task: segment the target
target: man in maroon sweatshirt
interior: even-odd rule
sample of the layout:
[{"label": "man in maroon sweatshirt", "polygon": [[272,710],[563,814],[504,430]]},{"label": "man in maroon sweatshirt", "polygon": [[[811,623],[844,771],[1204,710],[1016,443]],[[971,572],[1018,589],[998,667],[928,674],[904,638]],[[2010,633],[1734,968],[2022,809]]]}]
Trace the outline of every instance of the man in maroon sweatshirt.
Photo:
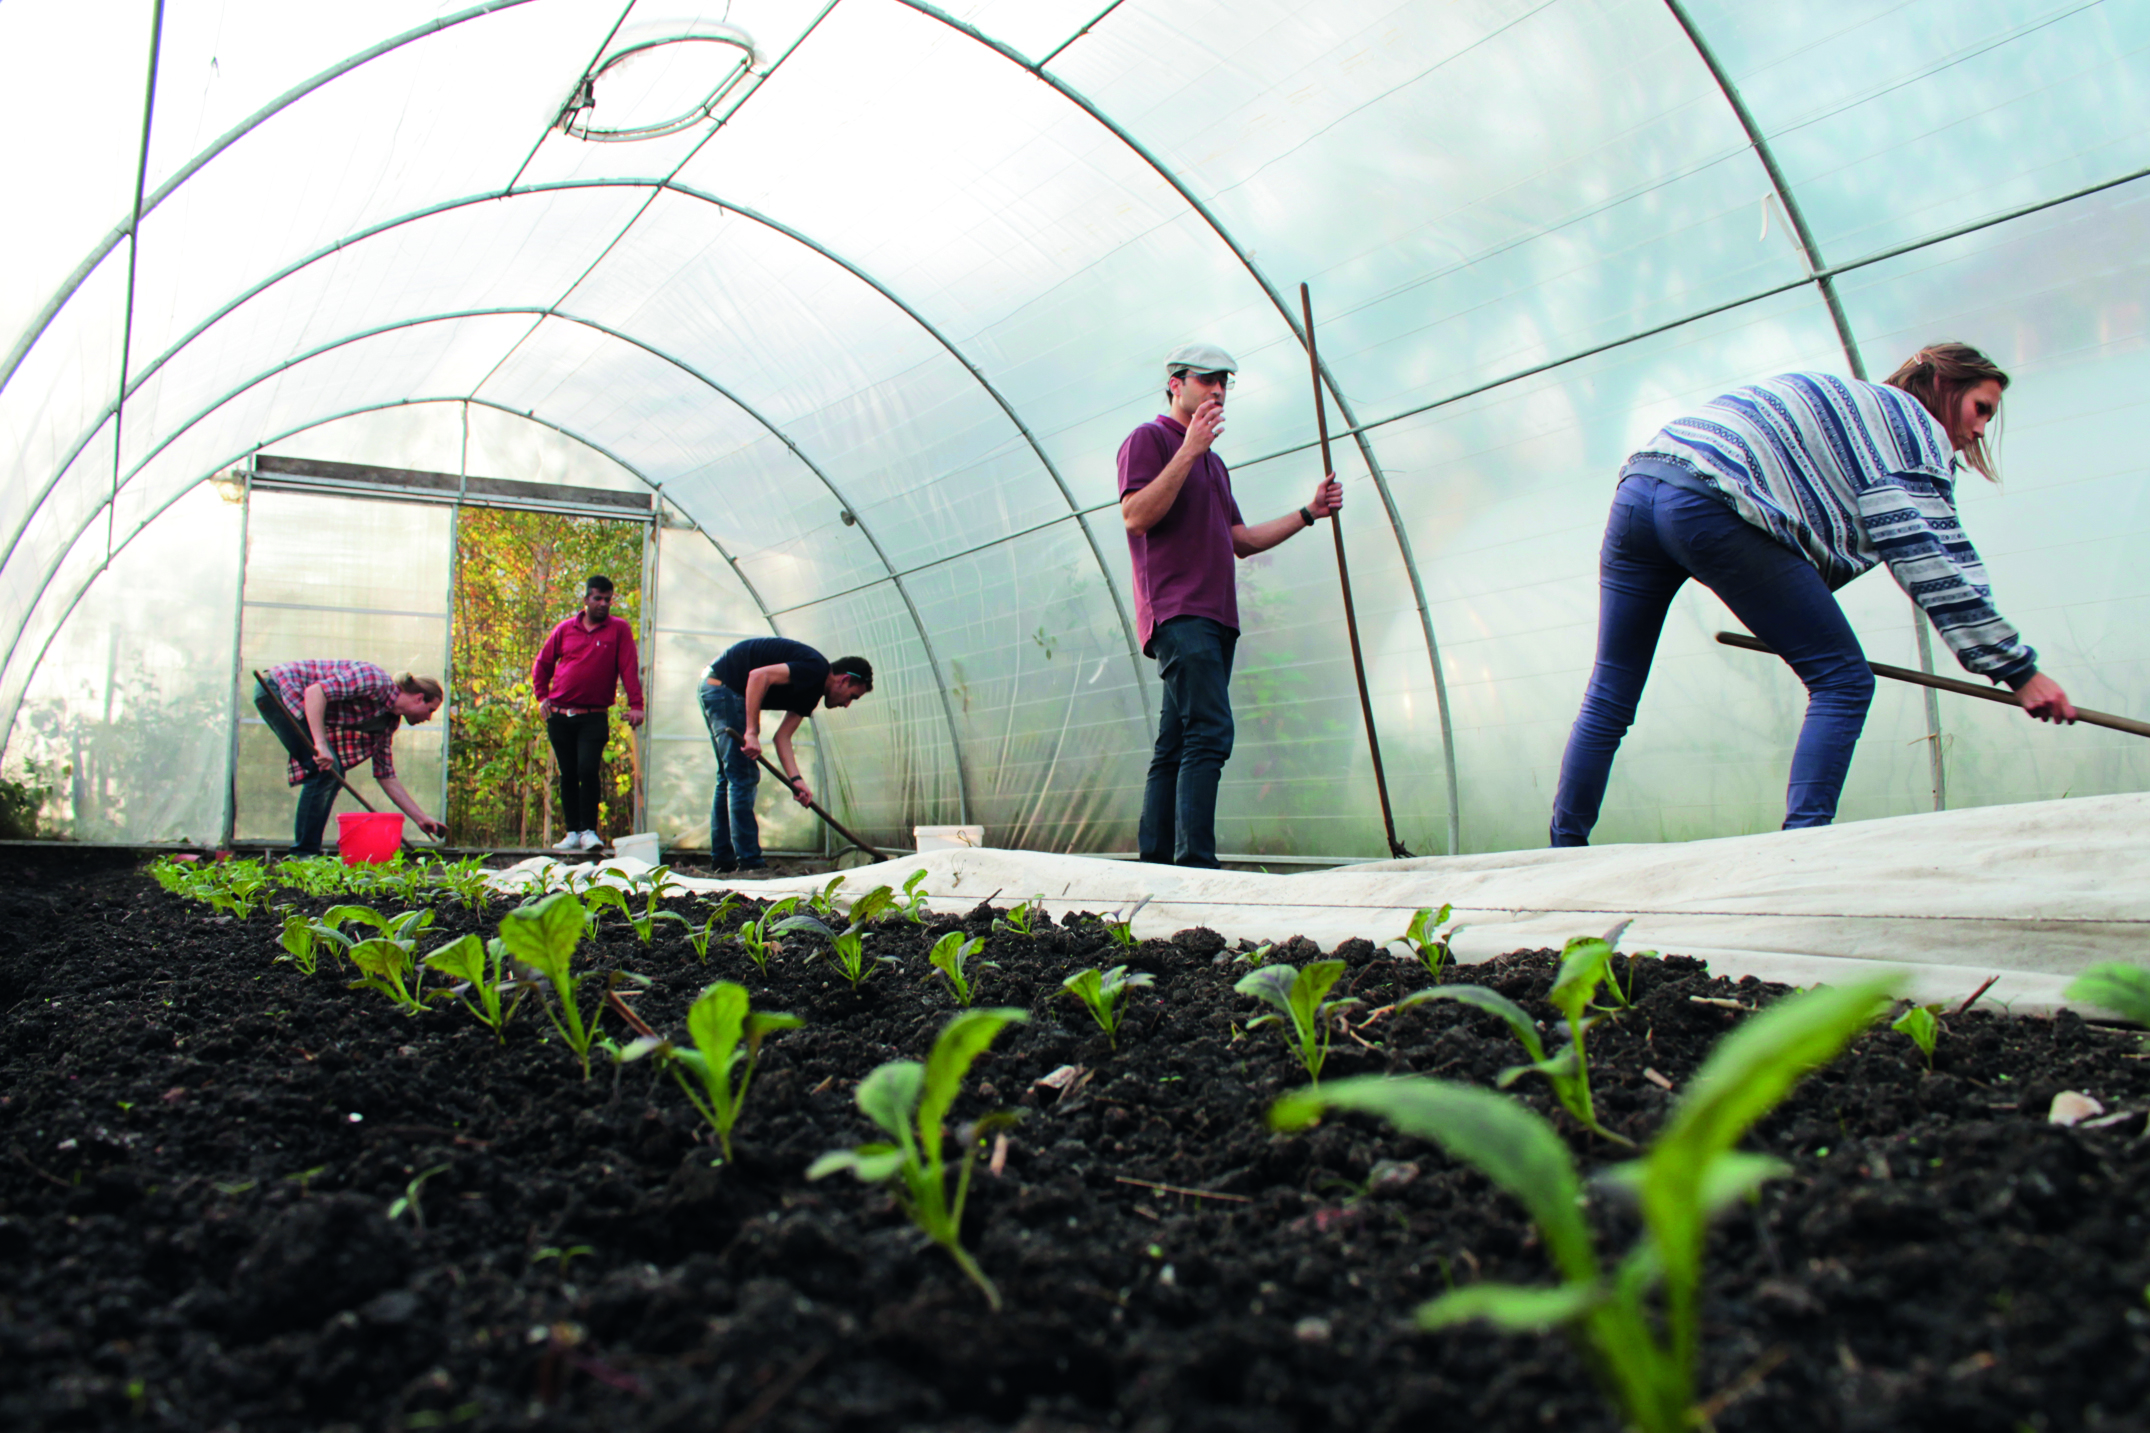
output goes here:
[{"label": "man in maroon sweatshirt", "polygon": [[645,715],[636,641],[628,622],[610,615],[615,586],[609,577],[595,573],[587,580],[582,611],[556,625],[545,641],[532,668],[533,686],[559,766],[563,820],[568,831],[555,848],[562,851],[595,851],[604,845],[596,830],[599,774],[616,683],[626,688],[629,726],[640,727]]}]

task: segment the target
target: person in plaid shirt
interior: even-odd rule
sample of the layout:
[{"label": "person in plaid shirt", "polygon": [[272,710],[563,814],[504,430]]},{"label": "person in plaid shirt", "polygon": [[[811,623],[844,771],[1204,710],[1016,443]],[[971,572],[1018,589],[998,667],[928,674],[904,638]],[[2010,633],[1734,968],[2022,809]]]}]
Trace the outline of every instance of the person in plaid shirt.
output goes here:
[{"label": "person in plaid shirt", "polygon": [[396,777],[392,752],[393,735],[399,721],[415,726],[430,719],[443,703],[443,688],[436,679],[405,674],[394,677],[376,664],[346,659],[305,659],[274,666],[260,674],[267,685],[256,693],[256,706],[290,753],[288,783],[301,788],[296,818],[293,856],[319,855],[325,826],[338,790],[337,775],[371,759],[375,780],[388,798],[430,836],[445,837],[447,825],[429,816]]}]

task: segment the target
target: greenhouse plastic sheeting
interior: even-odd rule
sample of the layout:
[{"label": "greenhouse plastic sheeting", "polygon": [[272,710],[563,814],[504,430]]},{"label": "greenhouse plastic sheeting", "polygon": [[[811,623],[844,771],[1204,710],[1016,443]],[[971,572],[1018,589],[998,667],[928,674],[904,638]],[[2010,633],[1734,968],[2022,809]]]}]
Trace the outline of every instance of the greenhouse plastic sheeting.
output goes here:
[{"label": "greenhouse plastic sheeting", "polygon": [[[248,559],[243,536],[194,548],[205,480],[235,491],[258,454],[662,493],[648,825],[690,846],[705,840],[710,762],[691,683],[722,640],[775,633],[876,660],[872,697],[814,722],[816,787],[869,840],[899,843],[914,824],[980,823],[1000,847],[1119,852],[1131,848],[1160,693],[1138,644],[1113,461],[1122,437],[1158,410],[1164,352],[1200,339],[1240,359],[1223,455],[1251,520],[1291,513],[1320,476],[1297,284],[1312,284],[1361,643],[1399,837],[1415,853],[1536,846],[1594,645],[1598,537],[1620,461],[1665,420],[1737,383],[1794,368],[1882,376],[1925,341],[1968,339],[2009,369],[2005,486],[1965,480],[1960,503],[2006,613],[2073,697],[2098,709],[2150,714],[2150,518],[2141,435],[2150,335],[2150,7],[2074,0],[1836,0],[1787,7],[1705,0],[543,0],[386,0],[354,7],[267,0],[10,0],[0,7],[0,87],[39,134],[0,153],[0,189],[21,219],[0,236],[0,709],[8,775],[48,787],[47,830],[80,837],[215,841],[249,828],[240,633],[217,638]],[[1313,534],[1241,563],[1236,750],[1219,793],[1220,850],[1354,858],[1387,850],[1327,535]],[[1782,665],[1712,643],[1729,614],[1692,586],[1677,602],[1605,802],[1601,842],[1684,841],[1774,828],[1804,695]],[[1889,685],[1878,697],[1843,794],[1842,820],[2150,788],[2150,744]],[[1844,608],[1872,658],[1915,668],[1935,655],[1903,594],[1879,574],[1845,589]],[[199,671],[136,680],[173,626],[141,575],[170,551],[206,605],[182,624]],[[115,746],[112,722],[196,725],[164,772]],[[307,602],[363,608],[324,571]],[[361,634],[336,655],[391,660]],[[719,92],[701,67],[748,65]],[[81,749],[95,780],[60,777]]]},{"label": "greenhouse plastic sheeting", "polygon": [[[2143,959],[2150,927],[2150,796],[2126,795],[1884,819],[1851,825],[1661,846],[1633,845],[1374,863],[1294,875],[1192,870],[1037,853],[982,850],[937,852],[846,872],[844,891],[854,893],[927,871],[922,888],[940,912],[964,911],[989,898],[1005,907],[1041,895],[1049,913],[1124,910],[1148,895],[1133,932],[1145,940],[1204,925],[1235,941],[1279,942],[1301,934],[1329,949],[1353,936],[1381,942],[1404,931],[1415,910],[1450,904],[1461,931],[1451,948],[1466,964],[1518,949],[1559,948],[1573,935],[1601,935],[1631,919],[1619,948],[1701,957],[1715,974],[1807,985],[1881,971],[1901,972],[1900,994],[1922,1001],[1962,1001],[1992,974],[2000,978],[1984,998],[2019,1012],[2051,1010],[2070,979],[2093,961]],[[818,892],[826,876],[752,882],[689,881],[697,889],[738,889],[757,896]]]}]

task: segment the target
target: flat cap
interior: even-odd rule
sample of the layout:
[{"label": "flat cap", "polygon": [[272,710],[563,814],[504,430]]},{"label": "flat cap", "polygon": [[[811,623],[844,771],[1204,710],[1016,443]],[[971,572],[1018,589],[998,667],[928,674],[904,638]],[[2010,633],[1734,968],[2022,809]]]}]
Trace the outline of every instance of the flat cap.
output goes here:
[{"label": "flat cap", "polygon": [[1204,343],[1190,343],[1176,349],[1164,360],[1168,375],[1184,369],[1200,373],[1223,372],[1236,374],[1237,366],[1236,359],[1216,345]]}]

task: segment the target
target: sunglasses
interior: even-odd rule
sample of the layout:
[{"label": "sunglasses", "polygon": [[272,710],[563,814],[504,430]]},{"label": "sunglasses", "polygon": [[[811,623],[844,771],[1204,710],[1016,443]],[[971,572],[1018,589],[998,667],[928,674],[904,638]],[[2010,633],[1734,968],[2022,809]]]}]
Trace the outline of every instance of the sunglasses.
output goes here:
[{"label": "sunglasses", "polygon": [[1235,386],[1234,375],[1228,372],[1198,373],[1192,370],[1183,370],[1180,376],[1197,380],[1207,386],[1229,389]]}]

